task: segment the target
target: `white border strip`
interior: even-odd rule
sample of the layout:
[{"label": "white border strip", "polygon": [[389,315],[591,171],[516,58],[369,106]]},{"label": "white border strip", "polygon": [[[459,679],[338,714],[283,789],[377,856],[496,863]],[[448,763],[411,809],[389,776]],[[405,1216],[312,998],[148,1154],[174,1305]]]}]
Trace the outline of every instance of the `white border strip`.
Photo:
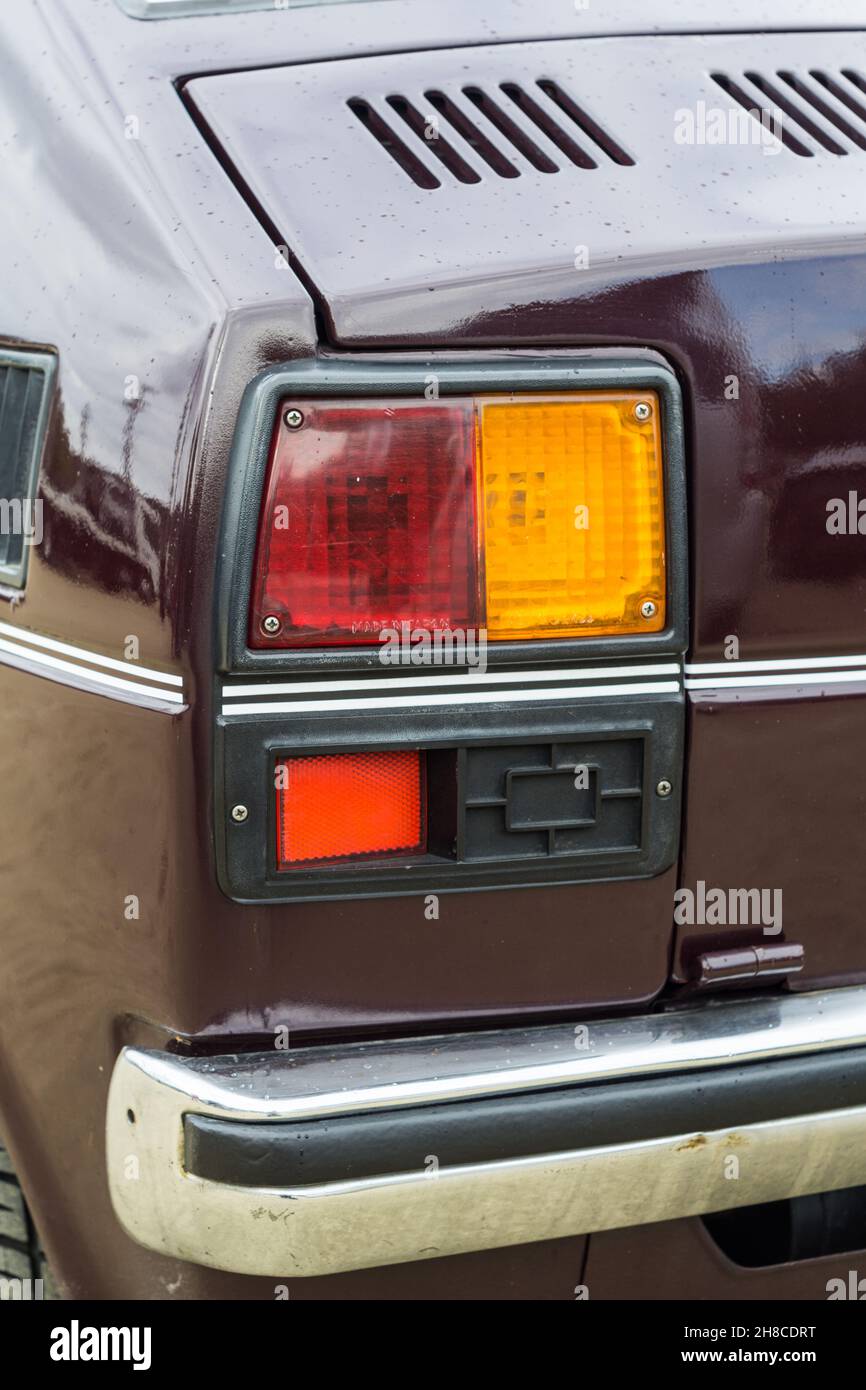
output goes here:
[{"label": "white border strip", "polygon": [[440,688],[451,685],[485,685],[526,684],[565,680],[620,680],[630,677],[679,677],[680,668],[677,662],[667,662],[577,669],[553,670],[549,669],[476,672],[470,669],[456,674],[419,674],[415,676],[315,681],[268,683],[242,683],[223,687],[223,699],[248,697],[349,692],[382,689],[418,689],[425,686]]},{"label": "white border strip", "polygon": [[349,700],[282,701],[223,704],[222,713],[225,717],[264,714],[340,713],[368,709],[409,709],[435,706],[507,703],[568,699],[572,700],[627,695],[653,695],[678,694],[681,688],[678,680],[626,684],[609,684],[498,691],[461,691],[447,694],[423,693],[416,696],[399,696]]},{"label": "white border strip", "polygon": [[[136,665],[68,644],[0,621],[0,634],[17,642],[29,643],[38,648],[109,669],[126,673],[135,669],[136,675],[157,683],[183,688],[183,677]],[[33,653],[34,659],[43,659]]]}]

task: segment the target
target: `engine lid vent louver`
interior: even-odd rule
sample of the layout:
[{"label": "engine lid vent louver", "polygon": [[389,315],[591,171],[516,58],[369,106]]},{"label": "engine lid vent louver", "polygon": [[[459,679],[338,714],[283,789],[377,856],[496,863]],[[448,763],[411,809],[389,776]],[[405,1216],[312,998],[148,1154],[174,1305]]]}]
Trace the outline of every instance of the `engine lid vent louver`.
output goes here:
[{"label": "engine lid vent louver", "polygon": [[799,73],[789,69],[779,69],[769,77],[749,68],[736,78],[721,72],[711,73],[713,81],[757,121],[774,134],[789,151],[801,157],[809,157],[824,152],[839,156],[866,150],[866,79],[853,69],[842,69],[835,73],[818,68]]},{"label": "engine lid vent louver", "polygon": [[[481,182],[480,169],[506,179],[517,178],[526,167],[548,174],[561,171],[563,161],[585,170],[596,169],[605,162],[630,167],[635,161],[560,85],[548,78],[539,78],[533,87],[505,80],[492,92],[476,84],[467,84],[457,93],[449,94],[439,88],[427,88],[419,99],[395,93],[386,98],[387,117],[365,98],[356,95],[347,101],[351,111],[418,187],[434,190],[442,185],[419,151],[419,145],[463,185]],[[560,162],[549,151],[556,149]]]},{"label": "engine lid vent louver", "polygon": [[50,355],[14,351],[0,348],[0,584],[22,587],[26,577],[26,565],[29,545],[42,537],[35,509],[36,474],[55,363]]}]

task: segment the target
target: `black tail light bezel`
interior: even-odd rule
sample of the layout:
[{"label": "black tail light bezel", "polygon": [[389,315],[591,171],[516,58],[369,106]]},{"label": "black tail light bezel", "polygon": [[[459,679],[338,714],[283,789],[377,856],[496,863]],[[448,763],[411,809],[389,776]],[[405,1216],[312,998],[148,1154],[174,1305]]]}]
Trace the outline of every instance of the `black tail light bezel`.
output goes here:
[{"label": "black tail light bezel", "polygon": [[[345,899],[654,877],[673,865],[678,851],[685,712],[681,659],[687,644],[687,552],[683,409],[677,377],[656,353],[590,350],[581,355],[565,352],[442,353],[302,360],[266,370],[248,386],[239,414],[224,505],[216,587],[215,839],[219,883],[228,896],[241,903]],[[278,410],[293,398],[402,396],[422,398],[432,378],[439,396],[624,389],[653,391],[660,402],[666,520],[667,624],[661,633],[489,643],[485,674],[383,667],[381,646],[323,649],[253,650],[248,647],[248,618],[263,486]],[[428,764],[427,853],[277,869],[274,764],[280,756],[408,748],[423,750]],[[582,743],[594,746],[596,800],[584,826],[543,825],[526,827],[524,808],[514,814],[508,794],[491,797],[498,808],[478,817],[468,853],[466,764],[476,750],[499,749],[506,772],[525,775],[526,748],[577,751]],[[627,841],[592,831],[607,795],[632,799]],[[618,745],[631,739],[640,749],[639,787],[611,786]],[[556,849],[560,829],[567,840],[565,853]]]},{"label": "black tail light bezel", "polygon": [[404,396],[423,401],[433,382],[439,397],[499,393],[541,394],[585,390],[645,389],[656,393],[660,403],[664,468],[667,574],[667,624],[661,632],[634,635],[490,642],[487,655],[489,666],[531,663],[555,657],[569,664],[585,659],[615,659],[684,652],[687,640],[688,570],[683,405],[677,377],[656,353],[626,354],[601,349],[578,356],[554,352],[544,356],[522,353],[395,355],[386,359],[316,357],[269,368],[251,382],[244,393],[235,432],[224,499],[216,581],[216,665],[220,673],[352,672],[380,668],[379,646],[328,649],[254,650],[248,645],[248,620],[263,486],[279,408],[292,398]]}]

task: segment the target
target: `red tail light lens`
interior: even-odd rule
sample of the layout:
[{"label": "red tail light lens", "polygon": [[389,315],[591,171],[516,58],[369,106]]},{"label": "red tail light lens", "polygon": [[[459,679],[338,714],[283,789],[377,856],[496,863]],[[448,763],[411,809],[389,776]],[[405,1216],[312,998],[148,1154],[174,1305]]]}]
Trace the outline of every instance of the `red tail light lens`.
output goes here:
[{"label": "red tail light lens", "polygon": [[383,628],[470,628],[479,625],[475,545],[474,414],[471,399],[418,403],[379,398],[375,402],[320,400],[295,413],[295,427],[279,422],[269,464],[258,540],[249,643],[256,648],[375,644]]},{"label": "red tail light lens", "polygon": [[393,853],[407,854],[424,852],[423,761],[418,750],[372,752],[288,758],[277,764],[277,866],[282,869],[314,861],[321,862]]}]

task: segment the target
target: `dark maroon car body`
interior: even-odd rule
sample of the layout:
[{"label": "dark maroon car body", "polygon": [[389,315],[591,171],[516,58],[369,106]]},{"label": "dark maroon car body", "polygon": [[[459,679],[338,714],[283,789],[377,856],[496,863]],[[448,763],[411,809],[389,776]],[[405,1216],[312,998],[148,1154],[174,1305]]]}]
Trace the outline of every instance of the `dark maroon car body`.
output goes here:
[{"label": "dark maroon car body", "polygon": [[[0,16],[0,201],[3,230],[2,346],[56,354],[57,369],[38,482],[46,521],[22,592],[3,590],[3,624],[116,660],[135,634],[142,666],[181,677],[184,702],[171,713],[88,689],[86,679],[0,661],[0,904],[0,1125],[58,1279],[69,1295],[99,1298],[273,1298],[273,1281],[164,1257],[131,1241],[111,1210],[104,1158],[106,1092],[124,1044],[188,1055],[254,1052],[271,1046],[275,1024],[288,1023],[295,1047],[647,1013],[688,989],[696,956],[726,941],[673,921],[676,886],[771,884],[785,893],[784,942],[803,948],[801,973],[763,989],[806,992],[865,984],[866,680],[688,689],[679,862],[652,878],[448,894],[436,923],[424,923],[415,899],[238,903],[219,887],[214,816],[215,590],[231,448],[244,390],[264,369],[317,356],[435,361],[611,349],[670,364],[683,392],[689,514],[689,667],[722,661],[730,633],[752,663],[854,656],[866,650],[866,562],[862,538],[827,533],[825,501],[866,486],[866,266],[862,147],[800,159],[787,150],[764,162],[777,194],[732,171],[720,192],[697,151],[639,140],[641,81],[659,91],[690,63],[700,84],[711,68],[866,70],[866,39],[857,5],[778,4],[758,23],[747,3],[728,4],[723,24],[700,7],[621,5],[614,16],[552,3],[430,4],[415,0],[136,21],[111,0],[26,1]],[[585,1282],[595,1297],[819,1297],[846,1255],[744,1271],[720,1251],[698,1217],[290,1282],[292,1298],[569,1298]],[[635,164],[584,170],[523,177],[523,201],[489,170],[475,187],[443,175],[439,190],[419,190],[361,127],[369,170],[343,149],[346,83],[361,95],[441,84],[449,67],[460,82],[525,81],[527,73],[616,92],[604,120]],[[379,204],[380,180],[398,177],[406,204]],[[590,270],[575,270],[574,248],[589,244]],[[430,217],[430,245],[418,245],[416,219]],[[799,188],[800,222],[786,211]]]}]

